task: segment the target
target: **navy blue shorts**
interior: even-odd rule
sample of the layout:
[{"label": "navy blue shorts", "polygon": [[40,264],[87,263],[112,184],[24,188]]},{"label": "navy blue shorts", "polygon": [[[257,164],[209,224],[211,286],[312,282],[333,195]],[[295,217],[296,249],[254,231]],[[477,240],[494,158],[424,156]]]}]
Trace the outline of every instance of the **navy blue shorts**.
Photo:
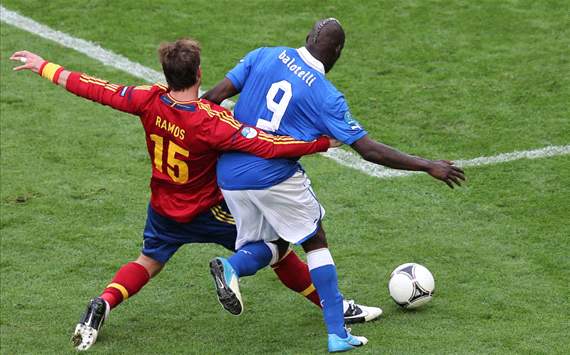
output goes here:
[{"label": "navy blue shorts", "polygon": [[146,223],[143,235],[143,244],[142,253],[147,256],[164,264],[169,260],[172,256],[182,245],[190,243],[214,243],[222,246],[229,250],[234,251],[237,232],[234,220],[225,202],[220,203],[222,204],[213,207],[209,210],[202,213],[187,223],[180,223],[157,213],[149,204]]}]

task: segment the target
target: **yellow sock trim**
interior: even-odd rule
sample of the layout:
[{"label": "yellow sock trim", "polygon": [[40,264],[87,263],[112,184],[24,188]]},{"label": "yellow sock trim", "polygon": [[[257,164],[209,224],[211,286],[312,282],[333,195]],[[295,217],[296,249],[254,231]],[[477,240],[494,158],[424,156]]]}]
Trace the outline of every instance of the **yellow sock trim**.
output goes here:
[{"label": "yellow sock trim", "polygon": [[112,283],[108,285],[107,288],[114,288],[120,291],[123,297],[123,301],[124,300],[128,299],[129,295],[128,292],[125,287],[117,283]]},{"label": "yellow sock trim", "polygon": [[304,290],[305,291],[299,292],[305,297],[306,297],[310,294],[316,290],[314,285],[311,282],[311,285]]},{"label": "yellow sock trim", "polygon": [[52,63],[47,63],[44,67],[41,74],[42,76],[43,77],[51,81],[53,81],[53,76],[54,78],[55,72],[62,66]]}]

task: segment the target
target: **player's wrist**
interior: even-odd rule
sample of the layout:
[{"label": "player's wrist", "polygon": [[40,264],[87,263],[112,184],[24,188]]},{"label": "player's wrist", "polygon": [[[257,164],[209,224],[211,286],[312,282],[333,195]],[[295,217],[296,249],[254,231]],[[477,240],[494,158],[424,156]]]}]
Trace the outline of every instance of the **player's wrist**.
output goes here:
[{"label": "player's wrist", "polygon": [[38,70],[38,74],[46,79],[51,81],[56,84],[58,84],[59,77],[61,73],[64,69],[63,67],[57,64],[49,62],[50,61],[44,61],[40,66]]},{"label": "player's wrist", "polygon": [[328,136],[321,136],[317,138],[317,142],[318,148],[317,152],[326,152],[332,146],[331,141]]}]

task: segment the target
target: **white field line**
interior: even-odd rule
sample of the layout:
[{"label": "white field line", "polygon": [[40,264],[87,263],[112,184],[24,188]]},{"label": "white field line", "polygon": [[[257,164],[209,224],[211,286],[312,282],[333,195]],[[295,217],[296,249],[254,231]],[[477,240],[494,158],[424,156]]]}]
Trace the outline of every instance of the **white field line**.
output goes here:
[{"label": "white field line", "polygon": [[[474,159],[464,160],[454,160],[456,165],[462,167],[471,167],[495,164],[503,163],[523,159],[534,159],[564,155],[570,154],[570,144],[563,146],[549,146],[539,149],[524,151],[518,151],[500,154],[495,156],[485,157],[479,157]],[[341,164],[361,171],[371,176],[382,178],[390,178],[404,176],[408,176],[419,172],[413,172],[390,169],[367,162],[361,159],[357,159],[355,154],[339,149],[334,149],[322,154],[336,161]]]},{"label": "white field line", "polygon": [[[149,82],[165,81],[162,73],[132,61],[125,57],[107,50],[92,42],[77,38],[56,30],[52,29],[29,18],[7,9],[0,4],[0,20],[8,24],[82,53],[106,65],[118,69]],[[563,146],[550,146],[536,150],[511,152],[489,157],[483,157],[467,160],[457,160],[456,164],[463,167],[477,166],[495,164],[522,159],[531,159],[570,154],[570,145]],[[335,161],[342,165],[356,169],[369,175],[380,178],[389,178],[410,175],[414,172],[401,171],[385,168],[365,161],[355,154],[341,149],[332,149],[322,155]],[[227,99],[223,104],[230,109],[235,104]]]}]

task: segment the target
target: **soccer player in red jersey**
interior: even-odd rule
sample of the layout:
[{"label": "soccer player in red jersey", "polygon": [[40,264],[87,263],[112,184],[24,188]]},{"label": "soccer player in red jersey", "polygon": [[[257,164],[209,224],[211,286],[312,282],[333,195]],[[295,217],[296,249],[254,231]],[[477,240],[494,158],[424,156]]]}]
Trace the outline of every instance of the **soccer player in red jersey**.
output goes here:
[{"label": "soccer player in red jersey", "polygon": [[[228,110],[197,97],[201,78],[199,43],[189,39],[183,39],[175,42],[162,44],[159,49],[159,56],[168,85],[121,86],[78,72],[69,71],[28,51],[16,51],[10,58],[24,63],[13,70],[30,70],[77,95],[140,117],[145,130],[147,147],[152,164],[151,195],[144,235],[144,244],[140,255],[137,259],[122,266],[100,296],[92,299],[76,328],[72,339],[77,350],[86,350],[95,342],[101,326],[111,309],[138,292],[152,277],[156,276],[179,247],[188,243],[217,243],[233,251],[236,237],[235,223],[217,186],[215,166],[220,151],[229,150],[246,151],[266,158],[279,157],[293,157],[325,151],[335,142],[324,136],[310,142],[299,141],[287,136],[275,136],[237,122]],[[285,285],[297,292],[311,291],[296,289],[295,278],[310,278],[307,267],[301,260],[288,253],[286,263],[273,263]],[[276,261],[280,258],[277,246],[267,243]]]}]

